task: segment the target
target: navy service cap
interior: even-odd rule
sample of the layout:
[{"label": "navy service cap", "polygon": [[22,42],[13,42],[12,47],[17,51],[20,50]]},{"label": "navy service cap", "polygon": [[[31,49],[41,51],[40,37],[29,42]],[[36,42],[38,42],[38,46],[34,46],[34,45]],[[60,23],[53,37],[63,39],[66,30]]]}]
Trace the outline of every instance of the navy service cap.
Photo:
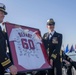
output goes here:
[{"label": "navy service cap", "polygon": [[7,15],[6,8],[6,6],[2,3],[0,3],[0,11],[3,11],[5,15]]},{"label": "navy service cap", "polygon": [[48,20],[47,21],[47,25],[55,25],[55,23],[53,19],[52,18]]}]

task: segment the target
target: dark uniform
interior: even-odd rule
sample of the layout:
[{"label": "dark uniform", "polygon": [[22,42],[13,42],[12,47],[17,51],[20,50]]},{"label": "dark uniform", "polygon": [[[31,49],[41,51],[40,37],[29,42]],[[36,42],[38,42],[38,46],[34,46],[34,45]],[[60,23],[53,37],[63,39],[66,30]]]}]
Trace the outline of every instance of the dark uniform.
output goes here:
[{"label": "dark uniform", "polygon": [[[60,58],[61,56],[60,55],[60,51],[62,43],[62,34],[58,33],[55,31],[54,32],[54,33],[50,39],[49,38],[49,32],[45,33],[43,36],[43,41],[44,45],[49,57],[49,61],[51,58],[53,61],[53,68],[49,70],[48,71],[48,75],[55,75],[54,73],[55,71],[56,75],[63,75],[62,74],[62,66]],[[48,21],[49,25],[54,24],[55,24],[54,20],[52,19],[51,19]]]},{"label": "dark uniform", "polygon": [[5,35],[0,29],[0,75],[4,75],[4,74],[5,68],[6,70],[9,66],[13,65],[12,64],[9,58],[6,53],[6,42]]},{"label": "dark uniform", "polygon": [[[6,33],[1,30],[1,26],[0,29],[0,75],[4,75],[5,69],[9,68],[12,64],[13,65],[11,62],[11,61],[8,56],[6,52],[6,40],[7,36],[6,38]],[[7,12],[5,10],[5,5],[1,3],[0,4],[0,11],[4,12],[5,15],[7,15]],[[2,19],[1,15],[0,18]],[[0,21],[1,21],[1,20],[0,19]]]}]

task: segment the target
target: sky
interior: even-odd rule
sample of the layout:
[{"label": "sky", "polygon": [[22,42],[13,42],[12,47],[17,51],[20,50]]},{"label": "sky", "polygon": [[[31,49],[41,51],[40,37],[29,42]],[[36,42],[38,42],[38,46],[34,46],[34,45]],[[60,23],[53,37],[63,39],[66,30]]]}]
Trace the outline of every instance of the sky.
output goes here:
[{"label": "sky", "polygon": [[37,28],[41,31],[42,37],[44,33],[48,31],[46,25],[48,19],[53,18],[56,24],[55,25],[55,30],[63,35],[63,44],[65,47],[68,43],[70,47],[73,43],[74,46],[76,43],[76,0],[0,0],[0,2],[5,4],[6,6],[6,10],[8,13],[9,14],[5,17],[4,21],[8,21],[8,22],[17,24],[25,26],[34,27],[32,28]]}]

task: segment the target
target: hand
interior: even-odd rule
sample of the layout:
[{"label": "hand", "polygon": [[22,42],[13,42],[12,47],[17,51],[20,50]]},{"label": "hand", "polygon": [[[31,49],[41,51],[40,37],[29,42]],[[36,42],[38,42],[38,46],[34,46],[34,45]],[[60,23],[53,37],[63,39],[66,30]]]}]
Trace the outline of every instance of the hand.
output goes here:
[{"label": "hand", "polygon": [[16,75],[17,74],[17,70],[16,66],[13,65],[9,67],[10,71],[10,72],[12,75]]},{"label": "hand", "polygon": [[70,65],[70,61],[69,63],[68,61],[63,59],[63,63],[64,62],[68,65]]},{"label": "hand", "polygon": [[53,66],[53,61],[54,60],[50,59],[50,65]]}]

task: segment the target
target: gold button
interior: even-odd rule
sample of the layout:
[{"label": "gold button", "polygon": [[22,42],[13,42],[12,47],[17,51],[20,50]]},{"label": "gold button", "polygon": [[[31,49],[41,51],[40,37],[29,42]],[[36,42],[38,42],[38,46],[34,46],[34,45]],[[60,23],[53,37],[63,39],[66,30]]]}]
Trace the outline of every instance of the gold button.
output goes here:
[{"label": "gold button", "polygon": [[48,49],[49,51],[49,48]]},{"label": "gold button", "polygon": [[7,58],[4,59],[7,60]]}]

